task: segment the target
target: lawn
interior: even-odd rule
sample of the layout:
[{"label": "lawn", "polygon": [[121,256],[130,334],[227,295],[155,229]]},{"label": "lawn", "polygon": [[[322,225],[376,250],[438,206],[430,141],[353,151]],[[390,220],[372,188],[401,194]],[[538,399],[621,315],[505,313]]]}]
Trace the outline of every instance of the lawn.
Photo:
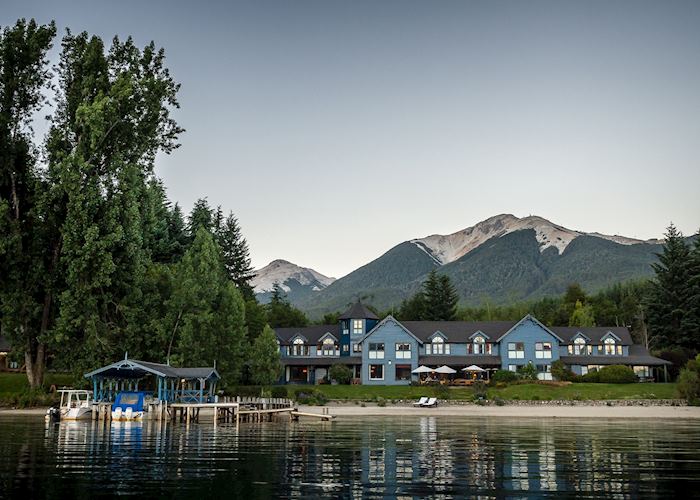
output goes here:
[{"label": "lawn", "polygon": [[[511,385],[500,388],[488,388],[489,399],[500,398],[506,400],[595,400],[618,399],[672,399],[678,397],[675,383],[600,384],[592,383],[578,383],[560,387],[537,384],[525,384]],[[415,400],[423,396],[444,397],[444,389],[435,387],[401,386],[336,385],[335,385],[321,385],[312,387],[323,393],[328,399],[341,400],[373,400],[379,397],[389,400]],[[473,389],[463,387],[451,387],[449,391],[450,399],[459,400],[471,400],[473,396]],[[287,386],[291,388],[307,386]]]},{"label": "lawn", "polygon": [[[16,373],[0,372],[0,399],[18,394],[29,388],[26,373]],[[66,385],[70,385],[73,381],[73,376],[69,374],[50,372],[46,374],[44,386],[48,388],[52,385],[59,387]]]}]

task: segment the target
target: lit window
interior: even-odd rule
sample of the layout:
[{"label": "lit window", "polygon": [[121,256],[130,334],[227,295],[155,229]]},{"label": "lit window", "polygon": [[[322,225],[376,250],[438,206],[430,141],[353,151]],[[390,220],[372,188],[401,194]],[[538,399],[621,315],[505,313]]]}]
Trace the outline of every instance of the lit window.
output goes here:
[{"label": "lit window", "polygon": [[552,344],[549,342],[537,342],[535,345],[535,359],[552,359]]},{"label": "lit window", "polygon": [[524,359],[524,343],[520,342],[516,343],[508,343],[508,357],[512,359]]},{"label": "lit window", "polygon": [[568,346],[568,351],[570,355],[590,355],[592,351],[592,346],[586,345],[586,341],[580,337],[578,337],[574,340],[574,344]]},{"label": "lit window", "polygon": [[480,336],[476,336],[472,344],[467,344],[468,353],[477,354],[491,354],[491,343],[486,343],[484,338]]},{"label": "lit window", "polygon": [[326,338],[318,348],[321,355],[326,356],[333,356],[339,354],[338,348],[338,344],[334,340],[330,338]]},{"label": "lit window", "polygon": [[359,319],[355,319],[354,321],[353,319],[353,334],[362,334],[364,330],[363,320]]},{"label": "lit window", "polygon": [[292,356],[307,356],[309,351],[308,352],[309,346],[305,345],[304,340],[300,338],[296,338],[293,342],[292,349]]},{"label": "lit window", "polygon": [[616,346],[616,343],[614,339],[609,336],[604,342],[604,355],[612,355],[621,354],[621,346]]},{"label": "lit window", "polygon": [[362,350],[362,344],[360,343],[352,343],[352,349],[354,353],[360,353]]},{"label": "lit window", "polygon": [[[450,344],[445,343],[443,337],[437,336],[432,339],[431,345],[432,343],[432,354],[440,355],[445,354],[450,354]],[[431,354],[430,345],[426,345],[426,354]]]},{"label": "lit window", "polygon": [[343,352],[349,352],[349,346],[346,344],[344,344],[343,347]]},{"label": "lit window", "polygon": [[369,380],[384,380],[384,366],[381,364],[370,364],[369,367]]},{"label": "lit window", "polygon": [[411,343],[396,343],[395,348],[396,346],[396,351],[395,355],[396,359],[411,359]]},{"label": "lit window", "polygon": [[368,358],[371,359],[384,359],[384,343],[370,343],[369,345]]}]

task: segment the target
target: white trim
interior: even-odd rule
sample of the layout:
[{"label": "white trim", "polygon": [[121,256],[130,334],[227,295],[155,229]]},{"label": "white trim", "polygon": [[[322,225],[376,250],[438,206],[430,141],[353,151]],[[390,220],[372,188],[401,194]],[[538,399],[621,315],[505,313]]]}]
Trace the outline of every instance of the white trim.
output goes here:
[{"label": "white trim", "polygon": [[561,338],[552,331],[533,316],[530,314],[528,314],[520,320],[514,325],[505,333],[495,341],[500,343],[503,339],[511,333],[519,326],[525,323],[525,321],[530,320],[539,326],[549,334],[559,341],[561,343],[565,343]]},{"label": "white trim", "polygon": [[387,322],[392,321],[403,330],[410,336],[416,340],[421,346],[424,342],[417,337],[409,330],[402,324],[391,315],[389,315],[382,320],[376,325],[363,337],[357,343],[362,343],[373,334],[380,328],[386,324]]}]

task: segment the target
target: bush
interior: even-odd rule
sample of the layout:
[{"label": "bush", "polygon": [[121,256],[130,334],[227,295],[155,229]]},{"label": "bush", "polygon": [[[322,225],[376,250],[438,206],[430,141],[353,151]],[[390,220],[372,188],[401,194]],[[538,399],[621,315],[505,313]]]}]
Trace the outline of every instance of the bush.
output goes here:
[{"label": "bush", "polygon": [[386,402],[385,398],[381,397],[378,397],[377,400],[377,406],[381,407],[385,407],[386,406]]},{"label": "bush", "polygon": [[331,367],[329,373],[330,379],[334,380],[340,384],[346,385],[350,383],[353,377],[353,372],[348,366],[340,364],[336,364]]},{"label": "bush", "polygon": [[522,379],[527,380],[537,380],[537,370],[535,366],[534,366],[532,362],[528,362],[528,364],[522,367],[519,374]]},{"label": "bush", "polygon": [[552,363],[551,368],[552,373],[553,377],[560,381],[574,381],[577,377],[561,360],[557,360]]},{"label": "bush", "polygon": [[507,370],[498,369],[491,377],[491,381],[495,383],[505,383],[512,382],[518,379],[518,375],[514,372]]},{"label": "bush", "polygon": [[610,366],[606,366],[599,371],[599,382],[602,383],[622,384],[629,383],[634,383],[638,381],[638,378],[632,369],[623,365],[614,365]]},{"label": "bush", "polygon": [[594,383],[599,383],[600,381],[600,372],[596,371],[589,371],[588,373],[580,377],[581,382]]},{"label": "bush", "polygon": [[505,401],[501,398],[500,397],[496,397],[494,400],[496,405],[499,406],[503,406],[505,405]]},{"label": "bush", "polygon": [[686,399],[689,405],[700,406],[700,354],[696,359],[688,361],[685,368],[682,369],[678,380],[678,390],[681,397]]},{"label": "bush", "polygon": [[271,397],[274,398],[287,398],[288,396],[288,392],[287,387],[283,386],[273,386],[271,389]]},{"label": "bush", "polygon": [[439,385],[434,387],[434,393],[437,398],[444,400],[449,400],[451,397],[451,395],[449,387],[444,385]]},{"label": "bush", "polygon": [[486,384],[482,381],[475,381],[471,388],[473,392],[473,396],[475,400],[480,400],[487,399],[487,388]]},{"label": "bush", "polygon": [[325,405],[328,401],[324,394],[312,388],[301,387],[293,389],[293,399],[297,402],[302,404],[313,405],[317,405],[321,406]]}]

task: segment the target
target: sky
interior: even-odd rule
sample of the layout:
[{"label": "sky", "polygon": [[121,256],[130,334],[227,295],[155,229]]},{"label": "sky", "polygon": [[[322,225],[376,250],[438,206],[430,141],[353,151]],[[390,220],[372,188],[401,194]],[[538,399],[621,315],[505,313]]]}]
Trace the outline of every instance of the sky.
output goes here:
[{"label": "sky", "polygon": [[106,38],[132,36],[140,46],[152,41],[165,48],[169,69],[181,86],[176,120],[186,129],[174,154],[158,156],[156,168],[171,198],[188,211],[200,196],[238,216],[256,269],[279,257],[334,277],[341,277],[407,239],[455,232],[497,214],[538,215],[571,229],[643,238],[659,238],[671,221],[687,235],[700,229],[700,2],[694,1],[405,1],[263,0],[243,2],[0,0],[0,25],[12,24],[18,17],[57,22],[59,30],[86,31]]}]

